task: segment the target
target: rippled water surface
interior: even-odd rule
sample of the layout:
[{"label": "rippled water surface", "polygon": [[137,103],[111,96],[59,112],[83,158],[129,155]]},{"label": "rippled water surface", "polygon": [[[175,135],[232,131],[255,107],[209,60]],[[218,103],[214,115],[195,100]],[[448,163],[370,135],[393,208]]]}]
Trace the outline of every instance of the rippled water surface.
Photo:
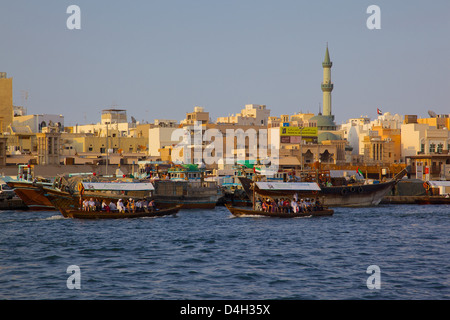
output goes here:
[{"label": "rippled water surface", "polygon": [[[57,212],[0,211],[0,299],[203,299],[450,299],[450,249],[449,226],[450,206],[390,206],[354,209],[336,208],[333,217],[282,219],[258,218],[234,218],[223,206],[212,210],[181,210],[176,217],[89,221],[65,219]],[[67,268],[72,265],[80,266],[81,290],[70,290],[67,286]],[[380,266],[381,289],[368,290],[366,281],[370,275],[366,271],[370,265]]]}]

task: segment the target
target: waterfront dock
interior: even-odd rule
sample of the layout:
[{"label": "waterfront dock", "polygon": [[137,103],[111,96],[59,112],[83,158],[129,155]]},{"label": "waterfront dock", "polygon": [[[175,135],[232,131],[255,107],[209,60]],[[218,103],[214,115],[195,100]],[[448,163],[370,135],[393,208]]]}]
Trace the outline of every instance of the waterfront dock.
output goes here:
[{"label": "waterfront dock", "polygon": [[0,210],[28,210],[28,208],[23,201],[19,198],[15,198],[11,199],[6,199],[0,200]]}]

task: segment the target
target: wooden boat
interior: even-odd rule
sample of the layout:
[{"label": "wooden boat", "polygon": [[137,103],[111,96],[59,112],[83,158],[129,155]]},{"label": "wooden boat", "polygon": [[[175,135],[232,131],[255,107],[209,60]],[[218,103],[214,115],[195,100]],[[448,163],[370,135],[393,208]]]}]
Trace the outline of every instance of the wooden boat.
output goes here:
[{"label": "wooden boat", "polygon": [[[379,204],[385,195],[386,196],[390,192],[398,180],[394,179],[388,182],[376,184],[341,186],[321,187],[318,193],[322,200],[323,205],[330,207],[354,207],[375,206]],[[253,195],[251,188],[253,182],[251,179],[240,177],[240,180],[249,198],[252,199]],[[273,194],[275,195],[280,192],[268,190],[266,194]],[[279,183],[290,183],[288,182],[276,182]]]},{"label": "wooden boat", "polygon": [[219,199],[222,195],[220,190],[215,183],[202,182],[198,181],[178,180],[174,180],[158,180],[154,181],[155,186],[155,190],[153,198],[158,205],[162,207],[165,206],[172,206],[180,203],[184,209],[214,209]]},{"label": "wooden boat", "polygon": [[313,211],[293,213],[272,212],[268,212],[257,210],[253,210],[241,208],[233,207],[226,204],[225,205],[227,208],[233,215],[238,217],[247,216],[263,216],[267,217],[286,218],[310,217],[328,216],[332,216],[334,214],[334,210],[330,209],[325,209],[317,211]]},{"label": "wooden boat", "polygon": [[40,183],[34,183],[27,181],[10,181],[6,183],[15,190],[15,192],[21,199],[27,207],[29,209],[35,211],[50,211],[57,210],[51,202],[46,198],[44,194],[43,187],[50,187],[52,184]]},{"label": "wooden boat", "polygon": [[133,218],[154,217],[159,217],[171,215],[176,215],[181,208],[181,204],[173,207],[159,210],[151,211],[147,210],[136,212],[127,212],[123,213],[117,212],[98,212],[75,210],[60,208],[59,209],[63,216],[67,218],[84,219],[129,219]]},{"label": "wooden boat", "polygon": [[442,196],[420,196],[422,197],[417,197],[414,199],[416,204],[428,205],[429,204],[450,204],[450,197]]}]

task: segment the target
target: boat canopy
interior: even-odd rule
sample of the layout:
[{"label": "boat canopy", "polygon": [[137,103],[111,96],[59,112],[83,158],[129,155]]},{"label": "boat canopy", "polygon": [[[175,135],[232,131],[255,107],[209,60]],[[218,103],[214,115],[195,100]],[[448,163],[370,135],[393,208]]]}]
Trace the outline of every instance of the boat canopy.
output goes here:
[{"label": "boat canopy", "polygon": [[290,191],[319,191],[321,190],[319,186],[316,182],[256,182],[256,186],[261,190],[275,190],[279,191],[283,190]]},{"label": "boat canopy", "polygon": [[321,190],[319,186],[316,182],[255,182],[255,192],[261,195],[265,196],[274,197],[299,196],[311,196],[317,194]]},{"label": "boat canopy", "polygon": [[85,190],[103,190],[126,191],[153,191],[154,187],[152,183],[145,183],[141,182],[137,183],[121,182],[82,182],[83,186]]},{"label": "boat canopy", "polygon": [[428,184],[432,187],[450,187],[450,181],[428,181]]}]

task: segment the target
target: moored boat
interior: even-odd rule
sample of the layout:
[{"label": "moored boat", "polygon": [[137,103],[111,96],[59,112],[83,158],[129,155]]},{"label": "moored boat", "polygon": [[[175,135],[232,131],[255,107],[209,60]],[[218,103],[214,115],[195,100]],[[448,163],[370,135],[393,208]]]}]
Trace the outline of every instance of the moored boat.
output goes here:
[{"label": "moored boat", "polygon": [[35,183],[27,181],[10,181],[6,183],[15,191],[15,192],[21,199],[27,207],[29,209],[35,211],[52,211],[57,209],[54,206],[44,194],[43,189],[46,186],[50,188],[51,184],[45,183]]},{"label": "moored boat", "polygon": [[153,198],[159,206],[172,206],[176,204],[181,204],[184,209],[211,209],[215,208],[217,201],[223,195],[215,183],[183,180],[158,180],[154,182],[155,186],[155,190]]},{"label": "moored boat", "polygon": [[441,195],[443,196],[426,196],[416,197],[414,200],[416,204],[420,204],[424,205],[431,204],[450,204],[450,197]]}]

